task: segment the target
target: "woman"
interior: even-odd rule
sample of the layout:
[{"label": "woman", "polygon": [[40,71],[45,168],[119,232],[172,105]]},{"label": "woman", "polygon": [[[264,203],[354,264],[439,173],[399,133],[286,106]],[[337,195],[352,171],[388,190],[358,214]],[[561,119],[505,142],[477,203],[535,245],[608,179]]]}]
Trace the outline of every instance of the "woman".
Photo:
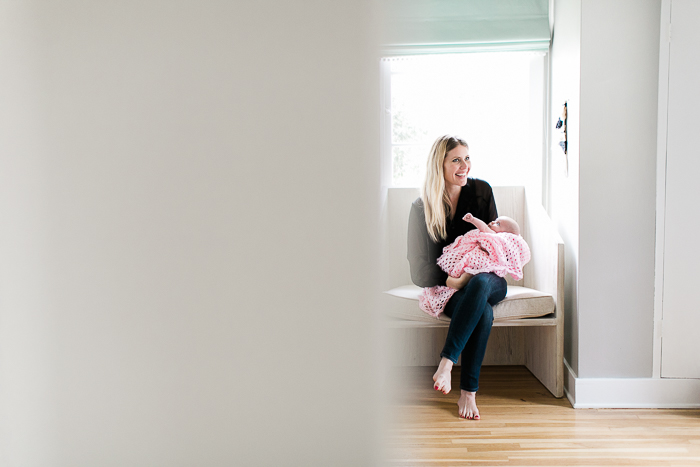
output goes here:
[{"label": "woman", "polygon": [[[489,223],[498,217],[495,203],[490,185],[482,180],[467,177],[471,167],[468,144],[457,136],[445,135],[436,140],[429,155],[426,175],[421,195],[412,205],[409,219],[408,242],[408,252],[412,281],[421,288],[442,285],[458,289],[458,279],[450,277],[437,265],[437,260],[445,246],[475,227],[461,218],[468,213]],[[507,289],[506,280],[492,273],[481,273],[470,279],[465,287],[454,294],[446,304],[444,312],[451,320],[439,367],[433,377],[435,389],[447,394],[451,389],[451,370],[461,353],[462,361],[460,385],[461,393],[458,403],[460,417],[470,419],[480,419],[475,399],[480,370],[493,320],[492,306],[504,299]]]}]

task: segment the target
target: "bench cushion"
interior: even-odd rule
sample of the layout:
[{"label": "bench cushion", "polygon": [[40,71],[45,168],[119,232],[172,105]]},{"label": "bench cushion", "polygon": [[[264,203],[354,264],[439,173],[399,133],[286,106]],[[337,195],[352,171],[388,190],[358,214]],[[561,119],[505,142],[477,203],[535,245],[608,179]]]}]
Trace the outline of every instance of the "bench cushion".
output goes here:
[{"label": "bench cushion", "polygon": [[[508,285],[506,298],[493,308],[495,322],[499,321],[526,318],[541,317],[554,312],[555,304],[552,295],[525,287]],[[423,288],[413,285],[406,285],[384,292],[389,295],[403,300],[393,300],[392,306],[387,307],[388,315],[393,318],[415,321],[425,321],[433,324],[437,321],[449,323],[450,319],[442,313],[437,320],[421,310],[418,305],[418,298]]]}]

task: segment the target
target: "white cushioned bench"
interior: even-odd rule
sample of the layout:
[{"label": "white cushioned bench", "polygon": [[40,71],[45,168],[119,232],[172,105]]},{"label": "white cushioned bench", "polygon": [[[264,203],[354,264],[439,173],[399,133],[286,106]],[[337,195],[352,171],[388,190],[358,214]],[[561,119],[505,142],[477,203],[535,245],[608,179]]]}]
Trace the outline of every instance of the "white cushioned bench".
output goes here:
[{"label": "white cushioned bench", "polygon": [[[495,322],[517,319],[539,317],[551,314],[555,309],[555,303],[552,295],[535,290],[520,286],[509,285],[505,299],[493,308]],[[417,307],[397,307],[387,310],[389,316],[398,319],[433,322],[438,321],[449,323],[451,319],[442,313],[437,319],[423,312]],[[399,298],[416,301],[423,289],[414,285],[407,285],[392,289],[386,293]]]},{"label": "white cushioned bench", "polygon": [[[563,318],[564,248],[563,241],[539,201],[528,203],[524,187],[493,187],[499,214],[511,217],[520,225],[523,237],[530,247],[532,259],[523,269],[523,280],[515,282],[509,275],[507,297],[494,307],[494,325],[484,361],[484,365],[525,365],[555,397],[563,397]],[[383,304],[392,340],[393,363],[401,365],[430,365],[437,364],[450,320],[443,315],[436,319],[418,308],[418,296],[422,289],[410,283],[410,275],[406,252],[406,242],[408,219],[411,203],[420,195],[417,188],[391,188],[387,198],[387,217],[385,251],[390,283]]]}]

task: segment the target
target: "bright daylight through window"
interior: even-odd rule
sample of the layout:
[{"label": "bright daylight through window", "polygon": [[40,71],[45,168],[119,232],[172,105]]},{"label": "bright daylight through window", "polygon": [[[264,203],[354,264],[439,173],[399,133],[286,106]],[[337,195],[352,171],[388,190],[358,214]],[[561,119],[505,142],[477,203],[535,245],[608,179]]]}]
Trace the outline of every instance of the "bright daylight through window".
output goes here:
[{"label": "bright daylight through window", "polygon": [[539,194],[543,171],[544,134],[543,129],[546,55],[542,53],[528,52],[499,52],[495,53],[470,53],[386,58],[382,70],[390,75],[385,81],[389,87],[385,92],[385,109],[390,109],[386,116],[392,120],[385,127],[392,134],[383,136],[391,143],[384,145],[386,151],[390,151],[392,185],[398,187],[420,186],[425,170],[427,155],[432,143],[438,136],[448,133],[459,135],[469,143],[473,166],[470,176],[484,179],[493,185],[525,185]]}]

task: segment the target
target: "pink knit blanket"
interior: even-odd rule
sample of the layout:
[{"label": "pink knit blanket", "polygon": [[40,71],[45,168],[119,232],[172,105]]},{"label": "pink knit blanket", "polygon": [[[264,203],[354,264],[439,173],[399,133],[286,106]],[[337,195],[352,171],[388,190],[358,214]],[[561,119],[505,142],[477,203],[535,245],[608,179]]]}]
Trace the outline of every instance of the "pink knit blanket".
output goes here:
[{"label": "pink knit blanket", "polygon": [[[530,259],[530,251],[528,246],[521,236],[504,232],[500,233],[484,233],[475,229],[462,236],[456,238],[454,242],[443,249],[443,253],[438,259],[437,264],[449,275],[456,278],[460,277],[463,273],[477,274],[483,272],[492,272],[501,277],[505,277],[509,272],[516,281],[522,279],[523,275],[522,268]],[[457,290],[444,286],[425,287],[419,298],[420,308],[428,314],[437,318],[444,309],[446,303]]]}]

